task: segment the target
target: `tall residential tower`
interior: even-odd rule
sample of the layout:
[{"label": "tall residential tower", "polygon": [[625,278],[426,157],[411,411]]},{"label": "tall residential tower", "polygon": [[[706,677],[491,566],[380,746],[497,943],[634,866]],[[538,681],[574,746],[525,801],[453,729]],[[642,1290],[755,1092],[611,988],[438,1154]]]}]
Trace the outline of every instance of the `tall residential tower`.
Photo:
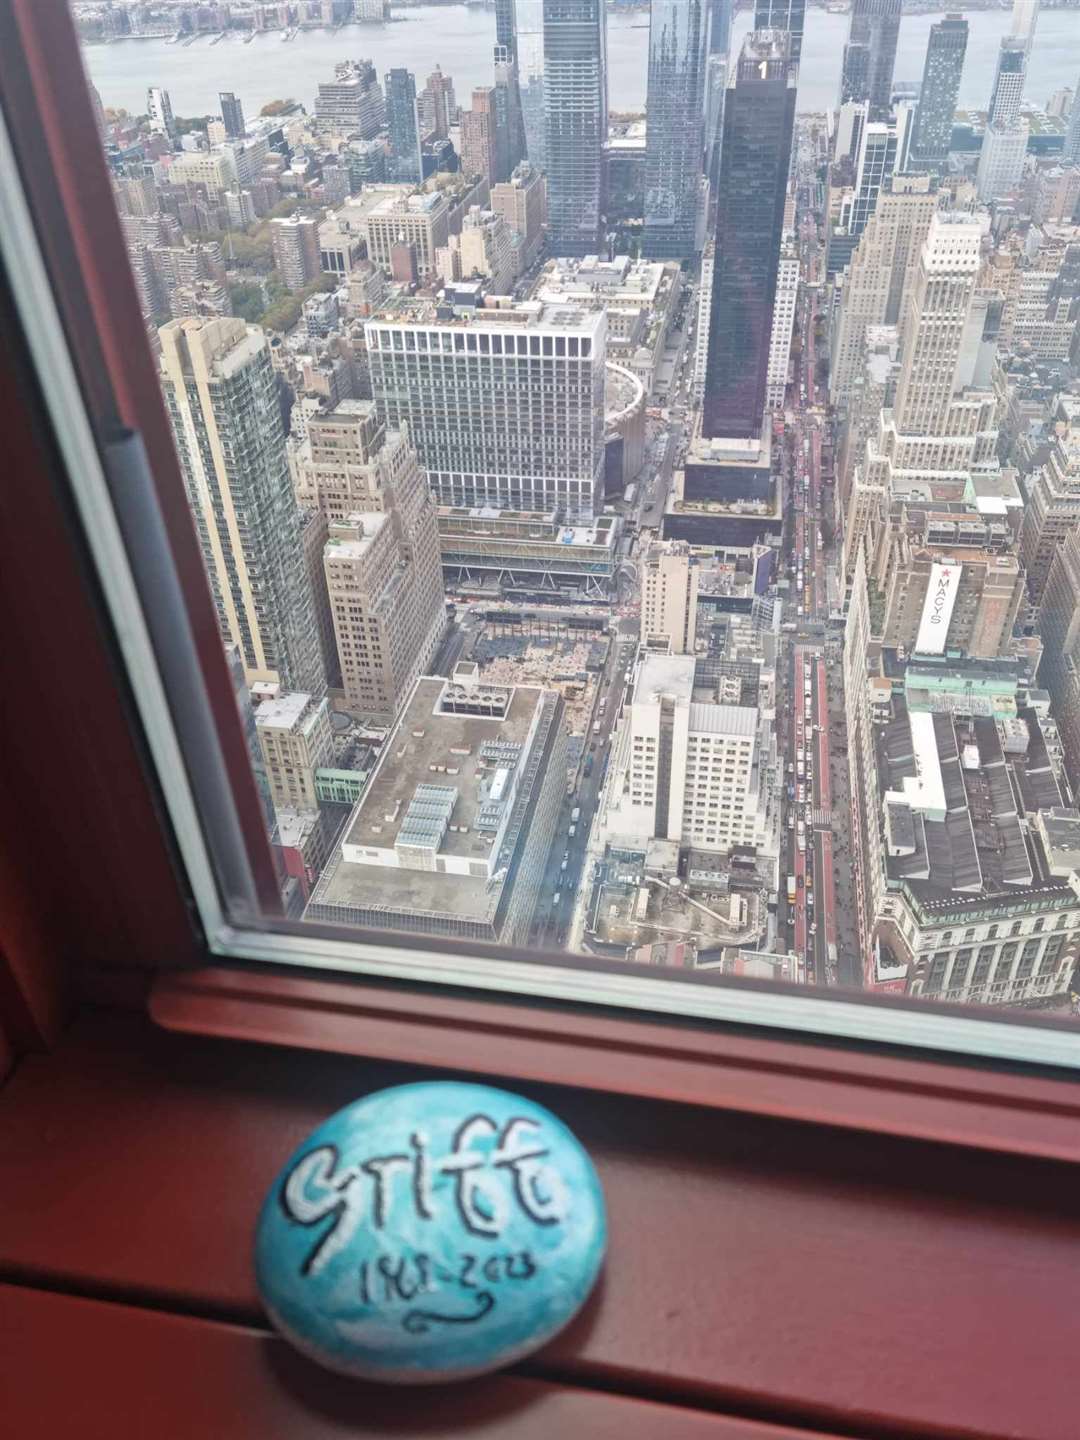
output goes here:
[{"label": "tall residential tower", "polygon": [[601,251],[604,225],[603,146],[607,138],[606,12],[605,0],[544,0],[543,9],[545,135],[549,218],[549,249],[554,255],[581,256]]},{"label": "tall residential tower", "polygon": [[651,258],[689,258],[694,252],[703,144],[705,59],[708,21],[705,0],[652,0],[650,15],[646,148],[645,222],[642,251]]},{"label": "tall residential tower", "polygon": [[931,26],[920,94],[915,116],[910,151],[910,168],[920,171],[939,171],[944,168],[950,148],[953,123],[962,75],[969,30],[968,21],[960,15],[951,14]]},{"label": "tall residential tower", "polygon": [[840,102],[866,100],[869,104],[869,118],[874,120],[888,119],[901,12],[901,0],[852,0],[848,36],[843,52]]},{"label": "tall residential tower", "polygon": [[160,330],[163,388],[223,640],[241,650],[246,684],[262,683],[321,697],[326,687],[311,590],[304,562],[299,513],[290,481],[276,381],[265,333],[235,318],[172,320]]}]

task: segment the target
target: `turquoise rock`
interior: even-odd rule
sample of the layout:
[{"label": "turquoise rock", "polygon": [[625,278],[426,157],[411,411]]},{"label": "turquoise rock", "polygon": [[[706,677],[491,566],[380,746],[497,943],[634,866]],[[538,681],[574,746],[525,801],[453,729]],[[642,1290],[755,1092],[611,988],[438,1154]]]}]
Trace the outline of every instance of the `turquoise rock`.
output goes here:
[{"label": "turquoise rock", "polygon": [[606,1228],[603,1196],[594,1166],[581,1144],[553,1114],[530,1100],[488,1086],[434,1081],[379,1091],[339,1111],[314,1131],[289,1159],[266,1197],[257,1226],[255,1262],[259,1290],[275,1326],[298,1348],[335,1371],[395,1383],[431,1383],[475,1375],[504,1366],[541,1347],[579,1311],[594,1285],[605,1252]]}]

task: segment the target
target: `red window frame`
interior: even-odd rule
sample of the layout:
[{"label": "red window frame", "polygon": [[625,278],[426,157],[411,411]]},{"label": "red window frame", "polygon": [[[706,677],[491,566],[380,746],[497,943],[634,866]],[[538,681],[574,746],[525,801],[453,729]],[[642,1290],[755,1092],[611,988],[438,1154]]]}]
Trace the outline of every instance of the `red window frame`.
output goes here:
[{"label": "red window frame", "polygon": [[[250,1230],[253,1163],[259,1175],[332,1102],[415,1067],[497,1074],[544,1093],[589,1138],[621,1216],[614,1275],[588,1316],[530,1368],[541,1384],[657,1399],[676,1407],[750,1417],[701,1434],[755,1435],[754,1417],[859,1436],[1020,1434],[1064,1440],[1075,1432],[1074,1350],[1080,1091],[1069,1077],[698,1025],[289,973],[264,967],[212,966],[178,868],[169,829],[62,485],[54,443],[15,325],[0,312],[0,377],[9,473],[34,482],[0,487],[0,586],[9,694],[26,694],[28,704],[0,706],[0,744],[12,765],[0,842],[0,1052],[24,1057],[0,1094],[0,1190],[16,1221],[0,1228],[0,1278],[22,1288],[192,1315],[208,1355],[226,1344],[209,1317],[259,1324],[248,1274],[229,1249]],[[219,722],[240,775],[247,759],[153,370],[132,362],[130,339],[141,327],[66,4],[0,0],[0,93],[22,153],[42,157],[24,176],[37,214],[67,219],[46,232],[47,258],[98,433],[121,421],[143,433],[177,551]],[[116,1208],[135,1186],[149,1209],[161,1193],[185,1193],[176,1254],[144,1225],[116,1225]],[[196,1133],[220,1161],[216,1190],[179,1168],[171,1137]],[[253,854],[266,847],[253,787],[239,799]],[[102,1332],[73,1299],[55,1324],[80,1323],[87,1349]],[[992,1381],[999,1367],[1015,1377],[1016,1397],[1006,1405]],[[37,1213],[43,1173],[51,1203]],[[1018,1327],[993,1324],[997,1305]],[[844,1385],[862,1398],[845,1412]],[[1017,1344],[1030,1370],[1016,1374]]]}]

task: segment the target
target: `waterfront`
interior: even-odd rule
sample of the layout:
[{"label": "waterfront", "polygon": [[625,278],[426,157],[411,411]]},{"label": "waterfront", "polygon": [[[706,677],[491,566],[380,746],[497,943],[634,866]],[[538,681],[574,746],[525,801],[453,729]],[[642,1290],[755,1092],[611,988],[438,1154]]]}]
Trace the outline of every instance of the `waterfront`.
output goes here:
[{"label": "waterfront", "polygon": [[[105,105],[144,113],[148,84],[168,87],[176,114],[218,113],[218,91],[236,90],[250,115],[272,99],[292,97],[311,109],[318,82],[330,77],[336,60],[370,56],[380,74],[397,65],[415,71],[420,85],[437,63],[454,79],[458,100],[467,105],[472,87],[491,83],[494,12],[463,6],[419,6],[388,25],[349,25],[337,31],[308,30],[283,43],[279,33],[260,35],[246,45],[239,33],[213,45],[207,36],[188,46],[160,40],[129,40],[85,48],[87,67]],[[1027,97],[1042,105],[1054,90],[1077,84],[1080,49],[1080,12],[1057,10],[1041,14],[1029,66]],[[814,9],[808,12],[799,93],[800,110],[821,110],[835,102],[848,16]],[[609,95],[612,110],[641,109],[645,105],[648,28],[644,11],[608,19]],[[1009,27],[1008,11],[968,11],[970,35],[959,104],[986,108],[998,46]],[[921,79],[928,31],[939,15],[908,15],[902,22],[895,74],[897,81]],[[522,58],[525,69],[539,60],[538,0],[519,0]],[[733,49],[751,24],[745,10],[735,18]]]}]

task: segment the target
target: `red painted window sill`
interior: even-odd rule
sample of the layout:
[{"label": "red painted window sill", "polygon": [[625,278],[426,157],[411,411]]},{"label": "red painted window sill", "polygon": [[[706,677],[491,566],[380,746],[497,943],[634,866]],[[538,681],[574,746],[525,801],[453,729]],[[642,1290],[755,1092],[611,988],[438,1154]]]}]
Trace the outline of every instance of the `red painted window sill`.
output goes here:
[{"label": "red painted window sill", "polygon": [[[1075,1166],[612,1093],[518,1084],[561,1114],[594,1154],[609,1203],[612,1243],[602,1284],[581,1318],[517,1373],[559,1387],[616,1393],[687,1408],[851,1437],[964,1436],[988,1440],[1076,1440],[1075,1333],[1080,1187]],[[0,1281],[244,1326],[264,1325],[250,1265],[251,1236],[262,1196],[287,1154],[319,1119],[369,1089],[433,1070],[162,1032],[133,1016],[84,1014],[53,1055],[26,1057],[0,1093]]]},{"label": "red painted window sill", "polygon": [[269,1043],[380,1060],[396,1060],[726,1110],[1072,1163],[1080,1161],[1080,1086],[1068,1078],[1050,1078],[946,1060],[900,1058],[873,1051],[754,1034],[712,1025],[681,1024],[596,1011],[455,996],[253,968],[209,967],[158,975],[149,1001],[157,1023],[172,1031]]}]

